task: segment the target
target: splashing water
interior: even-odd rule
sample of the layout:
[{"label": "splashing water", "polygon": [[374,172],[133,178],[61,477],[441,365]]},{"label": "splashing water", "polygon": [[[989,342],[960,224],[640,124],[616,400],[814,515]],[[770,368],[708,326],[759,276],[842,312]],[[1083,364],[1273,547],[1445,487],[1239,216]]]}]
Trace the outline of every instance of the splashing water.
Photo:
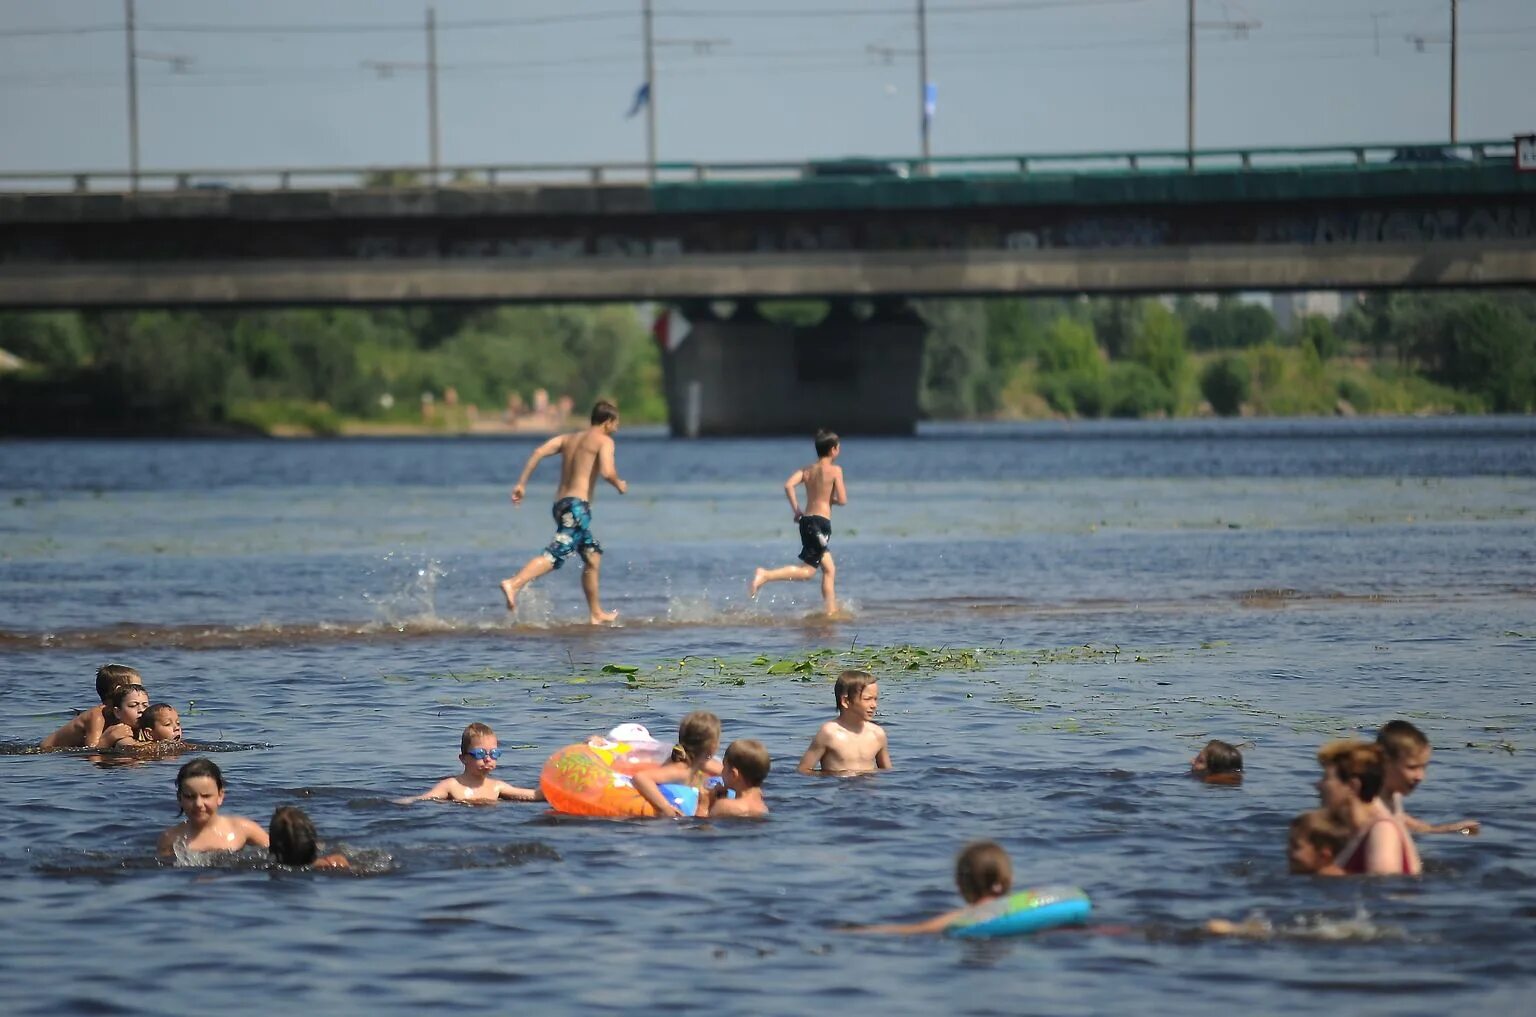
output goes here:
[{"label": "splashing water", "polygon": [[[433,627],[443,624],[436,611],[436,591],[439,580],[450,573],[437,559],[427,558],[419,563],[407,563],[409,569],[399,587],[393,591],[380,595],[364,592],[364,599],[373,605],[383,623],[395,629]],[[384,556],[385,567],[395,563],[398,555],[393,552]]]}]

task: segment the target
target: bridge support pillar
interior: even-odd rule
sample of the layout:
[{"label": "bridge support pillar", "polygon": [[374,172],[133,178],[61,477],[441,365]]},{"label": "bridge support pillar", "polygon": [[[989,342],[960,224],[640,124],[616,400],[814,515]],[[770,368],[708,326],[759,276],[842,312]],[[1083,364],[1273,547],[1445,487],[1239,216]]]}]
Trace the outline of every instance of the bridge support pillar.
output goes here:
[{"label": "bridge support pillar", "polygon": [[808,434],[823,426],[845,434],[912,434],[916,426],[926,324],[904,301],[879,304],[868,317],[858,317],[847,302],[835,302],[824,319],[813,325],[799,326],[765,320],[752,302],[739,303],[729,319],[714,318],[704,306],[685,308],[693,326],[681,345],[662,358],[671,434],[678,437],[742,435]]}]

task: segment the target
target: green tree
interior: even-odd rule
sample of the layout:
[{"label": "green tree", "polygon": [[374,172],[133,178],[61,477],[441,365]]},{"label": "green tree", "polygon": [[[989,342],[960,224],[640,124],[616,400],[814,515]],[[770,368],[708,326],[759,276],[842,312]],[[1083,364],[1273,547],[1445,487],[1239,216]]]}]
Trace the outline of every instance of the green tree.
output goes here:
[{"label": "green tree", "polygon": [[1243,403],[1248,400],[1251,386],[1251,373],[1245,361],[1238,356],[1223,356],[1208,363],[1201,374],[1200,385],[1202,393],[1215,412],[1223,416],[1233,416],[1240,413]]},{"label": "green tree", "polygon": [[1156,302],[1146,302],[1129,351],[1131,360],[1147,367],[1169,391],[1177,396],[1184,386],[1188,369],[1188,355],[1183,324],[1166,308]]},{"label": "green tree", "polygon": [[934,300],[920,302],[918,310],[930,327],[924,350],[923,380],[920,400],[924,415],[937,419],[969,418],[976,412],[978,391],[986,383],[987,365],[986,348],[987,336],[985,311],[982,302],[977,300]]}]

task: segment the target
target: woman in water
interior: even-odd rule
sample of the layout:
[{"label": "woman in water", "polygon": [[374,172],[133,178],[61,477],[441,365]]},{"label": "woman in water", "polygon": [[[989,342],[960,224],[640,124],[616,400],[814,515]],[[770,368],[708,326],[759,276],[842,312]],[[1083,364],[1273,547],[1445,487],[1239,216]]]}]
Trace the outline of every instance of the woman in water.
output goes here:
[{"label": "woman in water", "polygon": [[1418,875],[1421,870],[1420,859],[1408,831],[1390,809],[1382,794],[1385,760],[1382,748],[1377,744],[1354,740],[1339,740],[1324,745],[1317,753],[1324,772],[1317,785],[1323,808],[1351,831],[1351,839],[1334,861],[1344,874],[1401,875]]}]

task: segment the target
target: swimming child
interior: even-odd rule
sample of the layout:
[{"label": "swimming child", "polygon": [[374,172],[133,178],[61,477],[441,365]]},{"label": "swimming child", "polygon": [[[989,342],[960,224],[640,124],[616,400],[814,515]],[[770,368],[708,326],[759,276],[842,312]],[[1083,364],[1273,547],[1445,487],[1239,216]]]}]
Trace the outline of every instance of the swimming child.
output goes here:
[{"label": "swimming child", "polygon": [[583,563],[581,584],[588,606],[590,623],[596,625],[615,621],[618,612],[603,610],[600,600],[600,570],[603,548],[591,532],[591,503],[599,476],[624,495],[628,484],[618,476],[615,463],[615,443],[612,437],[620,425],[619,411],[613,403],[603,400],[594,404],[587,429],[551,438],[532,452],[510,495],[514,506],[521,505],[528,480],[541,459],[558,454],[561,458],[561,477],[552,511],[558,528],[553,541],[538,555],[528,561],[516,575],[499,583],[509,612],[516,612],[516,596],[528,583],[560,567],[573,552],[579,555]]},{"label": "swimming child", "polygon": [[[759,818],[767,815],[769,810],[763,798],[761,787],[771,770],[771,757],[761,742],[751,739],[741,739],[732,742],[725,752],[722,767],[723,787],[714,789],[706,802],[702,803],[701,814],[724,818]],[[733,792],[735,797],[727,797],[726,792]]]},{"label": "swimming child", "polygon": [[496,767],[501,753],[495,733],[488,725],[476,722],[467,726],[462,733],[459,759],[463,767],[462,773],[445,778],[421,795],[397,800],[400,805],[425,800],[450,801],[467,804],[489,804],[499,800],[532,802],[545,800],[538,789],[516,787],[489,776]]},{"label": "swimming child", "polygon": [[1326,810],[1317,809],[1299,815],[1292,820],[1288,830],[1287,858],[1289,871],[1293,874],[1344,875],[1343,871],[1334,862],[1349,840],[1349,831]]},{"label": "swimming child", "polygon": [[1414,791],[1424,778],[1432,753],[1430,742],[1422,731],[1408,721],[1394,720],[1384,725],[1378,733],[1376,741],[1385,754],[1384,784],[1383,791],[1390,809],[1409,831],[1416,833],[1460,833],[1473,836],[1480,832],[1480,823],[1473,819],[1432,825],[1406,813],[1402,799]]},{"label": "swimming child", "polygon": [[[829,615],[837,612],[835,589],[835,564],[828,547],[831,534],[831,506],[848,504],[842,468],[834,464],[840,453],[840,439],[833,431],[822,429],[815,434],[816,463],[796,471],[785,481],[784,489],[800,532],[802,547],[798,557],[803,564],[769,569],[757,568],[749,587],[749,596],[754,599],[762,586],[768,582],[811,579],[820,568],[822,575],[821,586],[825,609]],[[806,489],[806,505],[802,513],[796,489],[802,483]]]},{"label": "swimming child", "polygon": [[1335,862],[1344,874],[1399,875],[1419,875],[1421,864],[1411,836],[1389,809],[1381,792],[1384,778],[1384,752],[1378,744],[1353,740],[1339,740],[1324,745],[1317,754],[1324,772],[1317,785],[1323,807],[1350,831],[1351,839],[1338,855]]},{"label": "swimming child", "polygon": [[149,706],[149,696],[142,685],[123,685],[117,687],[111,695],[110,725],[102,732],[94,747],[98,749],[107,749],[123,744],[131,745],[137,742],[137,733],[141,718]]},{"label": "swimming child", "polygon": [[632,777],[634,789],[655,809],[658,817],[685,818],[684,813],[671,803],[659,789],[660,784],[683,784],[700,789],[700,803],[695,815],[706,815],[709,805],[704,786],[712,771],[719,772],[718,764],[712,765],[712,757],[720,744],[721,727],[718,716],[706,711],[695,711],[685,716],[680,723],[677,742],[667,763],[638,770]]},{"label": "swimming child", "polygon": [[219,767],[209,759],[200,757],[180,766],[176,778],[178,810],[186,816],[186,821],[162,832],[157,845],[157,854],[162,857],[175,857],[179,848],[191,852],[238,851],[248,845],[265,848],[269,846],[269,833],[251,820],[243,817],[219,815],[219,810],[225,800],[225,781]]},{"label": "swimming child", "polygon": [[100,704],[82,712],[43,740],[40,747],[44,749],[96,747],[103,732],[110,723],[112,694],[119,686],[134,684],[142,686],[142,678],[134,668],[119,664],[107,664],[99,668],[96,674],[96,688]]},{"label": "swimming child", "polygon": [[1240,783],[1242,778],[1243,759],[1240,751],[1230,743],[1219,740],[1210,740],[1191,761],[1191,776],[1209,783]]},{"label": "swimming child", "polygon": [[837,718],[824,724],[818,731],[797,767],[799,773],[812,774],[819,768],[822,774],[845,774],[892,768],[886,732],[872,721],[878,707],[878,682],[870,673],[858,670],[844,670],[838,678],[833,689],[839,712]]},{"label": "swimming child", "polygon": [[317,835],[312,822],[304,811],[294,806],[283,805],[275,809],[269,825],[269,849],[279,864],[291,866],[307,866],[317,869],[350,868],[350,863],[346,857],[338,852],[318,857]]},{"label": "swimming child", "polygon": [[967,907],[952,910],[923,921],[913,923],[854,926],[843,931],[865,933],[902,934],[935,934],[944,932],[971,908],[1005,896],[1011,891],[1012,883],[1011,859],[1003,848],[993,841],[978,841],[967,845],[957,856],[955,870],[956,886]]},{"label": "swimming child", "polygon": [[182,740],[182,729],[178,711],[168,703],[157,703],[149,706],[141,716],[136,738],[139,743],[154,742],[177,742]]}]

